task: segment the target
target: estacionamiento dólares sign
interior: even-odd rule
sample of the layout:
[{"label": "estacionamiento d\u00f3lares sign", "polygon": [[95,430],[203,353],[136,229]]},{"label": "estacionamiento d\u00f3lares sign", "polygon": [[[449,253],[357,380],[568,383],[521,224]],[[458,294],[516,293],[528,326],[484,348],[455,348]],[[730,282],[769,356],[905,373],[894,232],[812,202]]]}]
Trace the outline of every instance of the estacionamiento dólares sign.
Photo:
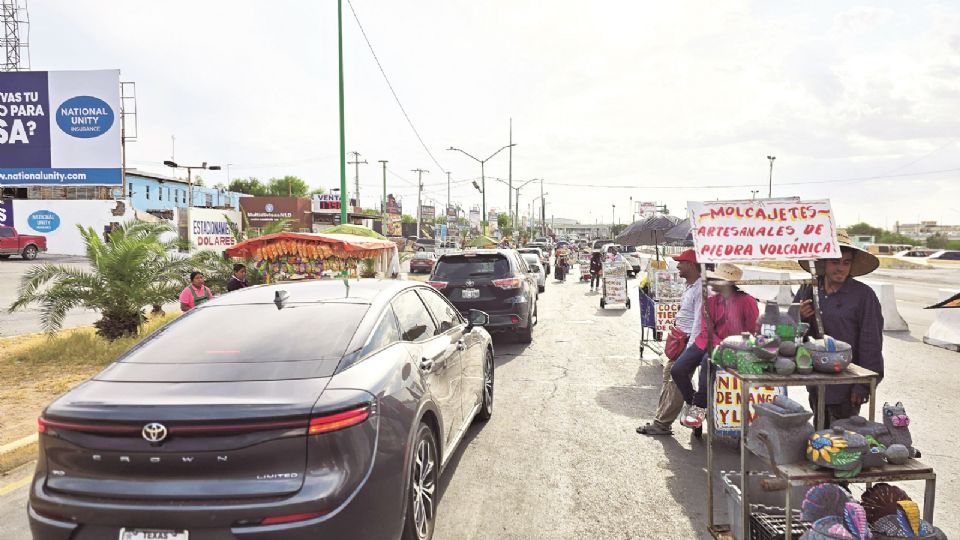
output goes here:
[{"label": "estacionamiento d\u00f3lares sign", "polygon": [[836,227],[829,200],[802,201],[797,198],[727,201],[688,202],[691,231],[698,261],[704,263],[787,260],[797,261],[841,257],[836,237]]},{"label": "estacionamiento d\u00f3lares sign", "polygon": [[66,71],[46,72],[36,71],[0,73],[0,185],[118,185],[122,184],[119,70],[99,70],[95,71]]}]

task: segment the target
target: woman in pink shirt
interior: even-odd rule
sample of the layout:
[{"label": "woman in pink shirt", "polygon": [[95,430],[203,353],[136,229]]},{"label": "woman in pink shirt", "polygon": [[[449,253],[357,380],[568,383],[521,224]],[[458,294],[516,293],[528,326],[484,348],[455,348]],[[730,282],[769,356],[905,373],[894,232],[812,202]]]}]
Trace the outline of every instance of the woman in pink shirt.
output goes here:
[{"label": "woman in pink shirt", "polygon": [[204,285],[204,277],[202,273],[197,271],[190,272],[190,284],[180,293],[179,298],[181,310],[185,312],[206,302],[213,298],[213,294],[211,290]]},{"label": "woman in pink shirt", "polygon": [[[710,341],[712,348],[725,338],[745,332],[755,333],[759,313],[757,300],[737,287],[736,283],[742,280],[742,270],[733,264],[721,263],[712,271],[707,271],[706,275],[707,283],[716,294],[709,297],[706,306],[709,310],[710,328],[706,325],[706,317],[701,316],[701,330],[695,341],[697,347],[706,351],[708,331],[711,335]],[[695,428],[701,426],[706,414],[709,358],[711,350],[707,352],[701,365],[698,388],[687,413],[680,421],[686,427]]]}]

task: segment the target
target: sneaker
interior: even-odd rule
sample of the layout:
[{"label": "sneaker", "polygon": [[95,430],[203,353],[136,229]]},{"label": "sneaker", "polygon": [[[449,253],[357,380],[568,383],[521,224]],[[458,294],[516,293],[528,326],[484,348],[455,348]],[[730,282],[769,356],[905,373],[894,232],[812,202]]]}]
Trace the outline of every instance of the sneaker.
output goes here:
[{"label": "sneaker", "polygon": [[680,412],[679,415],[681,425],[686,426],[685,422],[691,407],[693,405],[685,402],[684,403]]},{"label": "sneaker", "polygon": [[682,418],[681,424],[692,429],[702,426],[706,413],[706,409],[695,405],[689,407],[687,414]]}]

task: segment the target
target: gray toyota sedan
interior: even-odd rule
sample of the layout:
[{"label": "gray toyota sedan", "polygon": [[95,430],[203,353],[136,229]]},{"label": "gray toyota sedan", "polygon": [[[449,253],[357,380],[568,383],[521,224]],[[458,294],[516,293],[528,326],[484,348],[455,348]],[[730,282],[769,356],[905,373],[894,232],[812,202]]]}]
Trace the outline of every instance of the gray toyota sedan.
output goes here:
[{"label": "gray toyota sedan", "polygon": [[48,405],[39,420],[40,455],[31,488],[28,512],[34,539],[203,540],[246,539],[428,539],[433,535],[440,473],[474,419],[487,420],[492,415],[494,376],[493,350],[484,312],[470,311],[466,319],[432,287],[412,282],[365,280],[288,283],[248,288],[216,298],[161,328],[98,374]]}]

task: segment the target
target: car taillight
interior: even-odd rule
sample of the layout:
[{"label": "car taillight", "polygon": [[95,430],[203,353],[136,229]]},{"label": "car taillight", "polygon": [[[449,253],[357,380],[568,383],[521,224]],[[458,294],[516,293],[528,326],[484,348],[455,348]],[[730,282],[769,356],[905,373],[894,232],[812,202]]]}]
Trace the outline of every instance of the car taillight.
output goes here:
[{"label": "car taillight", "polygon": [[522,283],[522,278],[509,278],[505,279],[493,280],[493,285],[499,288],[504,289],[516,289],[521,287]]},{"label": "car taillight", "polygon": [[314,512],[312,513],[303,513],[268,517],[263,519],[260,523],[260,525],[273,525],[307,520],[323,516],[325,514],[321,512]]},{"label": "car taillight", "polygon": [[427,284],[437,289],[442,289],[446,287],[448,283],[449,282],[431,281],[427,281]]},{"label": "car taillight", "polygon": [[342,429],[362,423],[368,418],[370,413],[369,406],[365,405],[358,408],[346,411],[315,417],[310,420],[308,431],[310,435],[330,432]]},{"label": "car taillight", "polygon": [[46,431],[46,423],[43,417],[38,417],[37,421],[38,425],[38,433],[45,433]]}]

